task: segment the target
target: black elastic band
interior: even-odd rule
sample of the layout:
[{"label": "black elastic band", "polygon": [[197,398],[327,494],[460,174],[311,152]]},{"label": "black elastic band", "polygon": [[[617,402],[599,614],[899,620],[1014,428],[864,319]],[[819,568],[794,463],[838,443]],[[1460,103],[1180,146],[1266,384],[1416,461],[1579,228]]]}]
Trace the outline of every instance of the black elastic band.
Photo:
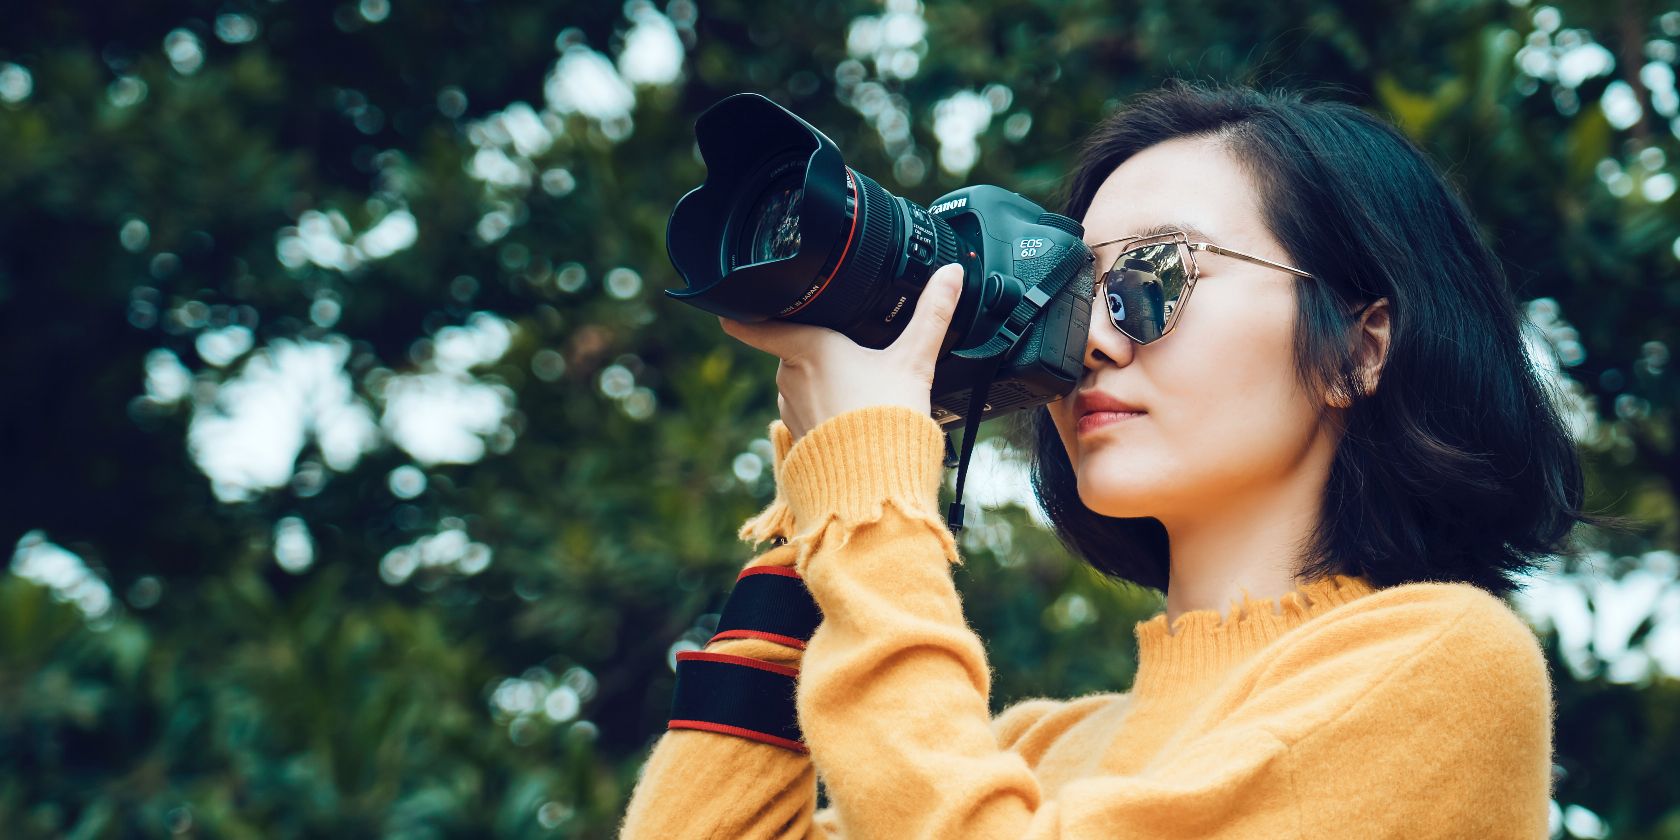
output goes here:
[{"label": "black elastic band", "polygon": [[668,728],[702,730],[741,737],[806,754],[795,711],[796,669],[744,657],[698,651],[677,653],[676,682]]},{"label": "black elastic band", "polygon": [[741,573],[722,611],[714,640],[721,638],[760,638],[802,650],[822,620],[820,610],[798,574],[791,568],[779,566],[760,566],[746,569]]}]

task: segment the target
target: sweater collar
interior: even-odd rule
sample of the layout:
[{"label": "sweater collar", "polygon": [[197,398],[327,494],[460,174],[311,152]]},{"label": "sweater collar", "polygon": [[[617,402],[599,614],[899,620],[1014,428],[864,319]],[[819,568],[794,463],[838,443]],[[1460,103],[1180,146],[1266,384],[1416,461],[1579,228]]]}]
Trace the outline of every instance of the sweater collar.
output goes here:
[{"label": "sweater collar", "polygon": [[1165,610],[1135,625],[1140,655],[1132,693],[1141,697],[1171,695],[1203,685],[1294,628],[1334,608],[1376,591],[1364,577],[1332,575],[1305,583],[1281,597],[1281,612],[1274,613],[1274,599],[1253,599],[1246,594],[1234,600],[1225,620],[1216,609],[1186,611],[1177,618],[1169,635]]}]

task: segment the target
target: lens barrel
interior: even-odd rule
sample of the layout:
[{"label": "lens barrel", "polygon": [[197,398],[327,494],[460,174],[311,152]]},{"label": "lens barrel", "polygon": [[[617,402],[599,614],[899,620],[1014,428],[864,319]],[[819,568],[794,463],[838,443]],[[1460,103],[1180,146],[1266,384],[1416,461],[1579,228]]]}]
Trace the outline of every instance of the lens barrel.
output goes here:
[{"label": "lens barrel", "polygon": [[948,224],[916,205],[888,192],[869,176],[848,168],[848,189],[862,199],[854,202],[855,228],[835,255],[831,278],[819,285],[809,300],[795,302],[776,313],[775,317],[828,326],[844,333],[863,346],[885,347],[902,331],[907,303],[916,298],[936,267],[956,260],[957,236]]}]

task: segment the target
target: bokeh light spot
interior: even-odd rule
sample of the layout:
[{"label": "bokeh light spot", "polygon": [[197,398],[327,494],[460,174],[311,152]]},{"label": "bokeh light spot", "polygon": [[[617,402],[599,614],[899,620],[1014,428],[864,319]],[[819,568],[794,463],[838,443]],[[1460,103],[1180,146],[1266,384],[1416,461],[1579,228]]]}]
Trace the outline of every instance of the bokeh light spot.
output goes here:
[{"label": "bokeh light spot", "polygon": [[392,470],[388,477],[388,486],[392,494],[399,499],[409,500],[417,497],[425,491],[427,486],[427,478],[423,471],[412,465],[403,465]]},{"label": "bokeh light spot", "polygon": [[183,75],[195,74],[203,65],[204,55],[201,42],[196,35],[187,29],[177,28],[167,34],[163,44],[166,57],[175,71]]},{"label": "bokeh light spot", "polygon": [[314,562],[314,542],[306,525],[301,518],[294,516],[287,516],[277,522],[274,530],[273,545],[274,556],[279,566],[287,572],[298,574],[308,569]]},{"label": "bokeh light spot", "polygon": [[225,13],[217,16],[214,27],[217,37],[224,42],[230,44],[240,44],[247,43],[255,39],[259,32],[259,25],[255,18],[245,14],[235,13]]},{"label": "bokeh light spot", "polygon": [[33,75],[28,69],[18,64],[7,62],[0,62],[0,100],[10,104],[18,103],[28,98],[33,90]]}]

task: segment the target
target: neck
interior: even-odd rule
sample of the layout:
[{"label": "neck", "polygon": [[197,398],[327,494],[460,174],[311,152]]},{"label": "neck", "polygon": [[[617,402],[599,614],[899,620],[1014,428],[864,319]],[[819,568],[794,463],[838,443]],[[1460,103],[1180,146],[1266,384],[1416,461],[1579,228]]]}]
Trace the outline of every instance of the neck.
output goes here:
[{"label": "neck", "polygon": [[1166,614],[1169,624],[1186,612],[1209,609],[1225,617],[1230,605],[1246,595],[1256,599],[1278,599],[1300,586],[1295,574],[1303,562],[1302,551],[1321,515],[1321,497],[1328,475],[1328,458],[1322,470],[1307,468],[1314,459],[1308,458],[1283,482],[1254,487],[1207,501],[1195,514],[1162,520],[1169,537],[1170,559]]}]

